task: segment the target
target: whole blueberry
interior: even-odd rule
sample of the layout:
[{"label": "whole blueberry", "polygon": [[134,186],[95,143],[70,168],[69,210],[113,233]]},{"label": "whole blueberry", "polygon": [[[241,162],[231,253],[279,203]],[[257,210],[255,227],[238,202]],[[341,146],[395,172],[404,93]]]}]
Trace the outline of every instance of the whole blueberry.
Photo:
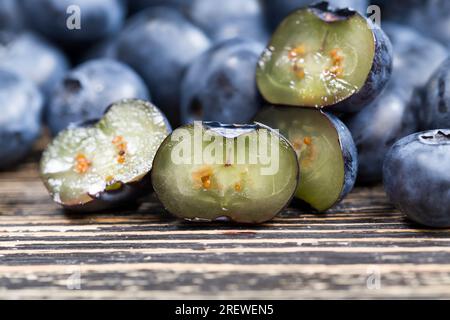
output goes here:
[{"label": "whole blueberry", "polygon": [[23,28],[23,23],[21,14],[20,10],[18,6],[18,0],[0,0],[0,30],[15,30]]},{"label": "whole blueberry", "polygon": [[263,43],[267,42],[269,36],[265,21],[264,11],[260,0],[229,0],[225,1],[221,0],[193,0],[191,5],[188,8],[188,14],[192,21],[203,29],[213,40],[218,41],[239,37],[252,39]]},{"label": "whole blueberry", "polygon": [[[319,1],[311,0],[262,0],[265,6],[266,11],[270,25],[274,28],[288,15],[293,11],[299,8],[307,6]],[[340,8],[344,8],[348,7],[352,8],[356,10],[361,14],[365,15],[368,5],[368,1],[364,0],[331,0],[327,2],[329,2],[332,6]]]},{"label": "whole blueberry", "polygon": [[25,156],[26,156],[39,136],[41,131],[41,115],[43,107],[43,98],[37,87],[30,81],[12,72],[0,69],[0,169],[4,169],[16,164]]},{"label": "whole blueberry", "polygon": [[0,68],[7,69],[17,73],[22,76],[31,80],[48,96],[51,92],[56,84],[63,76],[69,68],[69,64],[63,53],[58,49],[36,34],[28,32],[15,33],[14,32],[0,32]]},{"label": "whole blueberry", "polygon": [[450,130],[434,130],[411,135],[397,142],[388,153],[384,162],[383,177],[385,189],[390,199],[396,207],[414,221],[423,225],[431,227],[450,227]]},{"label": "whole blueberry", "polygon": [[196,120],[217,121],[227,123],[249,123],[263,104],[256,86],[255,76],[256,64],[264,47],[257,42],[235,38],[218,44],[196,59],[188,69],[182,83],[181,106],[181,115],[183,124]]},{"label": "whole blueberry", "polygon": [[418,108],[420,116],[421,126],[424,130],[428,130],[442,128],[450,128],[450,58],[449,58],[441,64],[429,81],[425,89],[424,98],[421,108]]},{"label": "whole blueberry", "polygon": [[24,17],[31,28],[40,32],[51,39],[60,41],[68,45],[95,41],[112,35],[118,32],[124,23],[126,12],[125,4],[123,0],[19,0]]},{"label": "whole blueberry", "polygon": [[64,77],[58,84],[54,93],[49,102],[46,119],[53,135],[68,127],[72,123],[77,123],[101,117],[108,106],[112,103],[125,98],[149,99],[149,93],[143,81],[131,68],[117,61],[106,59],[99,59],[86,62],[67,73]]},{"label": "whole blueberry", "polygon": [[118,58],[132,66],[143,77],[151,91],[156,105],[166,114],[173,125],[179,123],[180,84],[185,68],[199,55],[209,48],[210,40],[201,30],[190,22],[179,12],[172,8],[166,7],[156,7],[145,10],[133,17],[121,34],[118,41],[117,48]]}]

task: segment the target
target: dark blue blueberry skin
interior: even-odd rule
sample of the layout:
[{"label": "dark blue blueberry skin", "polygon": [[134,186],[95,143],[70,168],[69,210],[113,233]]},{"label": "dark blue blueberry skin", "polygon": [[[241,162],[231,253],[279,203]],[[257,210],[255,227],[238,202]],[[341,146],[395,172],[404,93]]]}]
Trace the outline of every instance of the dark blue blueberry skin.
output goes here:
[{"label": "dark blue blueberry skin", "polygon": [[447,56],[445,48],[438,43],[422,36],[409,28],[401,25],[390,23],[384,23],[383,28],[392,40],[394,51],[394,60],[392,77],[387,87],[377,99],[357,114],[346,121],[356,143],[359,155],[359,164],[358,183],[375,183],[382,180],[382,166],[385,155],[393,144],[400,139],[419,130],[419,124],[417,113],[423,106],[420,100],[416,103],[420,96],[422,88],[433,71]]},{"label": "dark blue blueberry skin", "polygon": [[450,58],[449,58],[441,64],[429,81],[425,89],[423,103],[421,104],[422,108],[417,108],[419,111],[419,115],[422,129],[427,130],[443,128],[450,128]]},{"label": "dark blue blueberry skin", "polygon": [[[123,25],[126,14],[126,6],[123,0],[19,0],[25,21],[29,24],[30,28],[40,32],[49,38],[73,46],[77,44],[96,41],[107,37],[117,33]],[[67,22],[72,13],[67,13],[69,6],[78,6],[81,13],[81,28],[72,30],[67,27]]]},{"label": "dark blue blueberry skin", "polygon": [[[289,15],[293,11],[299,8],[308,6],[319,1],[315,0],[262,0],[264,4],[270,24],[273,28],[277,27],[285,17]],[[368,3],[368,1],[364,0],[333,0],[329,1],[330,5],[334,6],[338,8],[352,8],[356,10],[360,13],[364,15],[366,14]]]},{"label": "dark blue blueberry skin", "polygon": [[23,28],[23,23],[22,18],[20,10],[18,6],[18,0],[0,0],[0,30],[17,30]]},{"label": "dark blue blueberry skin", "polygon": [[324,113],[333,124],[337,131],[342,152],[344,161],[344,185],[337,203],[346,197],[352,190],[355,184],[358,172],[358,164],[359,162],[357,149],[354,141],[350,131],[340,119],[333,115],[329,113]]},{"label": "dark blue blueberry skin", "polygon": [[188,16],[193,22],[204,30],[213,41],[220,41],[237,37],[250,39],[262,42],[264,44],[268,41],[269,37],[264,14],[263,6],[259,0],[200,0],[193,0],[188,9]]},{"label": "dark blue blueberry skin", "polygon": [[46,116],[47,123],[53,135],[55,135],[73,123],[78,123],[93,119],[100,118],[108,106],[114,102],[126,98],[149,99],[149,93],[143,81],[131,68],[117,61],[106,59],[99,59],[86,62],[66,74],[62,80],[58,83],[55,91],[50,100]]},{"label": "dark blue blueberry skin", "polygon": [[166,7],[156,7],[145,10],[133,17],[119,37],[117,51],[119,59],[132,66],[144,79],[151,91],[156,105],[167,115],[172,125],[177,125],[180,121],[179,116],[180,86],[184,71],[191,62],[210,47],[210,40],[201,30],[190,22],[179,12],[172,8]]},{"label": "dark blue blueberry skin", "polygon": [[425,226],[440,228],[450,227],[450,130],[443,129],[413,134],[397,142],[388,153],[384,162],[383,173],[384,187],[389,198],[395,206],[412,220]]},{"label": "dark blue blueberry skin", "polygon": [[181,116],[183,124],[197,120],[216,121],[226,123],[247,123],[251,121],[262,105],[262,99],[259,94],[256,86],[255,75],[257,62],[264,47],[257,42],[236,38],[218,44],[196,59],[188,69],[182,83],[181,104]]},{"label": "dark blue blueberry skin", "polygon": [[56,83],[62,78],[69,68],[69,64],[63,53],[58,49],[36,34],[29,32],[13,33],[15,32],[0,32],[0,68],[7,69],[17,73],[22,76],[33,81],[42,91],[46,96],[50,95]]},{"label": "dark blue blueberry skin", "polygon": [[4,169],[17,164],[21,160],[30,152],[34,143],[40,135],[41,131],[41,121],[43,105],[43,98],[37,87],[30,81],[14,73],[0,69],[0,169]]}]

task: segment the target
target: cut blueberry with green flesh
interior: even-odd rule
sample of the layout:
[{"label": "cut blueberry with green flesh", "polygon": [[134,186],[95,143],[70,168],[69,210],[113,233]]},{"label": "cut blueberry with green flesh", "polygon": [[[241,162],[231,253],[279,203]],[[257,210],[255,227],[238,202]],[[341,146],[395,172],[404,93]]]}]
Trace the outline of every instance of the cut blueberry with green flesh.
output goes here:
[{"label": "cut blueberry with green flesh", "polygon": [[389,198],[396,207],[414,221],[423,225],[431,227],[444,228],[450,227],[450,130],[441,129],[413,134],[398,141],[390,150],[385,159],[383,169],[383,180],[385,189]]},{"label": "cut blueberry with green flesh", "polygon": [[333,110],[345,112],[355,112],[373,100],[382,90],[389,79],[392,66],[392,47],[389,40],[383,31],[366,18],[351,9],[334,9],[324,2],[294,12],[283,21],[275,32],[271,41],[259,61],[257,72],[257,81],[260,91],[267,101],[276,104],[309,107],[326,107],[333,106]]},{"label": "cut blueberry with green flesh", "polygon": [[315,109],[278,107],[269,107],[257,114],[256,121],[260,122],[280,131],[292,144],[299,158],[301,180],[296,193],[297,198],[307,203],[316,210],[321,212],[330,208],[346,196],[352,189],[355,182],[357,170],[357,151],[350,133],[343,123],[333,115]]},{"label": "cut blueberry with green flesh", "polygon": [[46,149],[41,160],[41,176],[54,201],[69,209],[77,211],[95,211],[107,209],[113,206],[134,202],[140,196],[148,193],[151,188],[149,172],[152,168],[152,163],[158,147],[169,134],[171,130],[165,117],[156,107],[147,102],[139,100],[123,100],[112,105],[107,111],[101,120],[77,127],[72,127],[60,133]]},{"label": "cut blueberry with green flesh", "polygon": [[287,206],[293,197],[298,184],[299,172],[296,154],[289,142],[275,131],[260,124],[248,125],[225,125],[215,122],[197,122],[176,130],[164,141],[155,157],[152,179],[153,187],[158,197],[168,211],[183,219],[199,221],[216,221],[229,220],[240,223],[261,223],[271,219]]}]

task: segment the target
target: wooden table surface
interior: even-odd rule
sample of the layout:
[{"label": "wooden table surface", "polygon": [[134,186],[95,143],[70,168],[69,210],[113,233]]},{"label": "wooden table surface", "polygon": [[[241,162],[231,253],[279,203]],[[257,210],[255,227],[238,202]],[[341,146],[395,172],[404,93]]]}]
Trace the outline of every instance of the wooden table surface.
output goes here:
[{"label": "wooden table surface", "polygon": [[37,298],[90,298],[201,299],[292,299],[363,298],[450,298],[450,230],[425,230],[409,223],[387,201],[381,187],[356,189],[345,201],[326,215],[303,214],[293,209],[287,210],[272,222],[256,227],[210,224],[195,224],[177,221],[169,216],[155,200],[146,203],[137,211],[102,214],[72,215],[65,213],[51,202],[38,177],[35,154],[29,161],[14,171],[0,173],[0,299]]}]

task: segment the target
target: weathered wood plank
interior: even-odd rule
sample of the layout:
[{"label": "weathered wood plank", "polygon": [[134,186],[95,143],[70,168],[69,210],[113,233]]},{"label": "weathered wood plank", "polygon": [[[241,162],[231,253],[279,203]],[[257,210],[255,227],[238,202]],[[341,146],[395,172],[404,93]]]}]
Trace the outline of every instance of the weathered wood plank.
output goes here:
[{"label": "weathered wood plank", "polygon": [[344,201],[326,214],[319,215],[290,208],[273,221],[259,226],[186,223],[176,220],[166,213],[156,199],[151,197],[137,210],[84,215],[66,213],[51,202],[39,179],[37,168],[38,152],[16,170],[0,173],[0,299],[27,298],[100,298],[189,299],[222,298],[226,299],[255,298],[290,299],[367,298],[450,298],[450,230],[427,230],[409,222],[389,204],[381,187],[358,188]]}]

